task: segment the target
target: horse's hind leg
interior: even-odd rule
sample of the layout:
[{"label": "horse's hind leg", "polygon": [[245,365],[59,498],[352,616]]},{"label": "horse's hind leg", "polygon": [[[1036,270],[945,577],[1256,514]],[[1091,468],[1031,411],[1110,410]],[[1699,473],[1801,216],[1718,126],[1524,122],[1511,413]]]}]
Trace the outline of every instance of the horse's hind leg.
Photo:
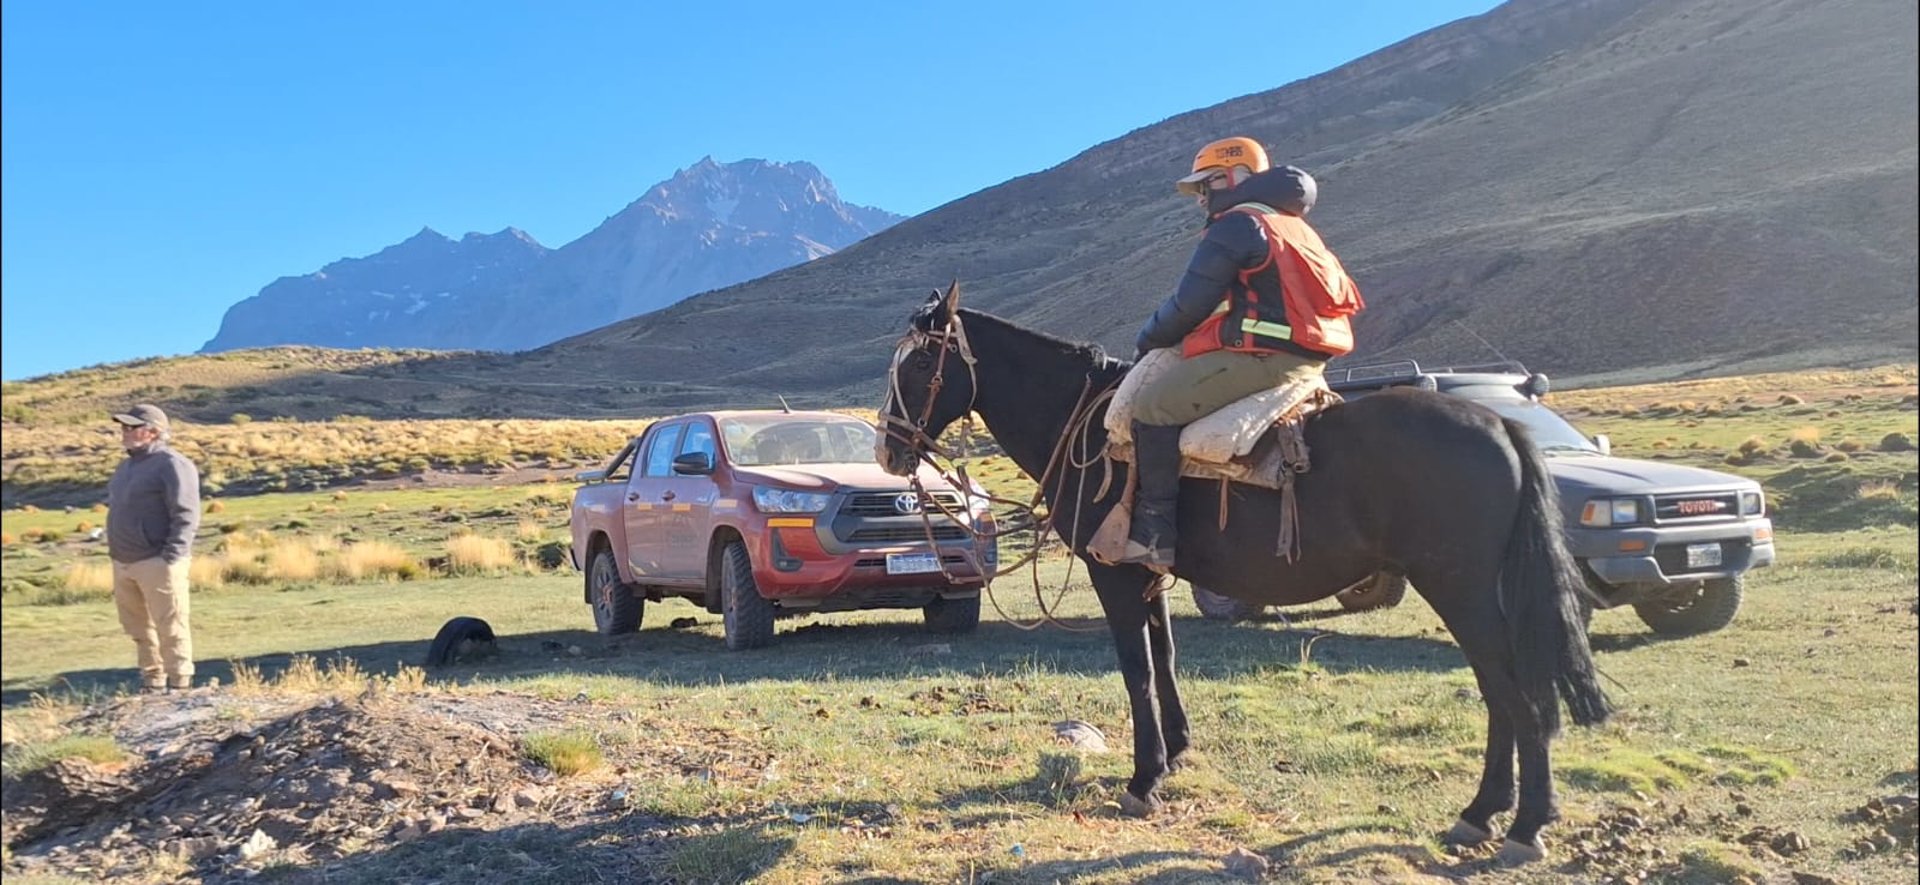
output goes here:
[{"label": "horse's hind leg", "polygon": [[1147,627],[1156,698],[1158,702],[1162,735],[1169,768],[1177,770],[1190,744],[1189,723],[1175,677],[1175,647],[1166,599],[1163,593],[1151,606]]},{"label": "horse's hind leg", "polygon": [[1514,760],[1517,754],[1519,782],[1517,812],[1498,856],[1503,863],[1517,865],[1543,859],[1545,852],[1538,838],[1541,828],[1556,818],[1548,748],[1551,735],[1528,702],[1514,676],[1515,661],[1506,634],[1505,618],[1489,595],[1477,598],[1466,608],[1436,605],[1474,670],[1489,712],[1489,732],[1481,788],[1447,837],[1456,841],[1483,841],[1491,835],[1490,817],[1516,807]]},{"label": "horse's hind leg", "polygon": [[1493,838],[1492,817],[1515,808],[1516,793],[1514,768],[1515,750],[1513,731],[1508,713],[1496,707],[1492,699],[1497,694],[1476,666],[1476,678],[1487,707],[1488,730],[1483,770],[1478,791],[1447,835],[1447,841],[1457,844],[1478,844]]}]

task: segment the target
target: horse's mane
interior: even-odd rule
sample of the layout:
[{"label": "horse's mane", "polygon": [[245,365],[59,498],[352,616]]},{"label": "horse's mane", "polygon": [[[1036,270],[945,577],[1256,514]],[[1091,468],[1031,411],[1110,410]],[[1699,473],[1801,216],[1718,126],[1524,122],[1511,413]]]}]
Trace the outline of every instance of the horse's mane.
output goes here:
[{"label": "horse's mane", "polygon": [[1096,343],[1072,341],[1029,328],[1000,317],[970,308],[960,308],[959,312],[968,326],[977,322],[997,326],[1006,331],[1017,333],[1038,340],[1062,355],[1084,363],[1095,369],[1110,371],[1122,370],[1132,364],[1109,356],[1102,346]]}]

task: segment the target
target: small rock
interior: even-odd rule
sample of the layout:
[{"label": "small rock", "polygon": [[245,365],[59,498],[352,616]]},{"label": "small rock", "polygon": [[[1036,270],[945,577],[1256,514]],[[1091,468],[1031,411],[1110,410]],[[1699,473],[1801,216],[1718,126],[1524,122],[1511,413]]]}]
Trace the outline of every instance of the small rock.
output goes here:
[{"label": "small rock", "polygon": [[567,655],[574,657],[580,657],[584,652],[580,645],[569,645],[566,650]]},{"label": "small rock", "polygon": [[692,617],[680,617],[671,621],[669,625],[670,629],[682,629],[694,627],[698,625],[697,619]]},{"label": "small rock", "polygon": [[1732,662],[1732,666],[1736,668],[1743,668],[1751,665],[1750,659],[1742,657],[1735,657]]},{"label": "small rock", "polygon": [[1748,817],[1754,815],[1754,809],[1746,803],[1742,802],[1735,805],[1735,815],[1742,817]]},{"label": "small rock", "polygon": [[1225,870],[1229,875],[1256,880],[1264,877],[1271,867],[1271,861],[1259,854],[1250,851],[1243,847],[1237,847],[1222,860]]},{"label": "small rock", "polygon": [[429,812],[423,819],[423,831],[429,834],[438,832],[445,829],[447,822],[445,816],[437,812]]},{"label": "small rock", "polygon": [[1377,806],[1376,811],[1378,814],[1391,816],[1399,814],[1399,810],[1390,804],[1382,803]]},{"label": "small rock", "polygon": [[278,847],[277,841],[256,827],[251,834],[238,848],[239,857],[243,860],[252,860],[273,850]]},{"label": "small rock", "polygon": [[536,786],[529,786],[516,791],[513,795],[513,802],[518,806],[524,808],[531,808],[540,804],[546,796],[546,790]]},{"label": "small rock", "polygon": [[1796,885],[1845,885],[1844,881],[1828,876],[1815,873],[1795,871],[1791,874]]},{"label": "small rock", "polygon": [[474,820],[483,817],[487,813],[485,809],[470,807],[460,807],[454,810],[455,817],[465,820]]},{"label": "small rock", "polygon": [[1103,753],[1109,750],[1103,733],[1094,725],[1078,720],[1068,720],[1054,723],[1056,740],[1066,745],[1079,749],[1097,753]]},{"label": "small rock", "polygon": [[1800,854],[1809,850],[1811,846],[1808,840],[1802,835],[1795,831],[1788,831],[1774,838],[1770,844],[1773,850],[1783,855],[1788,856]]}]

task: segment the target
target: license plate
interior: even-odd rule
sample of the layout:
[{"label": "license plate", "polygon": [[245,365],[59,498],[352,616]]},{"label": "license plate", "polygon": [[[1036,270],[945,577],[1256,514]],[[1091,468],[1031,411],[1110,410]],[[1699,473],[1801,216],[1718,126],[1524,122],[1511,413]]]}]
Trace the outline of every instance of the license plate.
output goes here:
[{"label": "license plate", "polygon": [[938,555],[934,553],[898,553],[887,555],[886,560],[887,573],[896,575],[903,574],[917,574],[941,571],[941,564]]},{"label": "license plate", "polygon": [[1695,569],[1717,567],[1722,564],[1722,546],[1718,543],[1704,543],[1700,544],[1689,544],[1686,548],[1686,564],[1689,569]]}]

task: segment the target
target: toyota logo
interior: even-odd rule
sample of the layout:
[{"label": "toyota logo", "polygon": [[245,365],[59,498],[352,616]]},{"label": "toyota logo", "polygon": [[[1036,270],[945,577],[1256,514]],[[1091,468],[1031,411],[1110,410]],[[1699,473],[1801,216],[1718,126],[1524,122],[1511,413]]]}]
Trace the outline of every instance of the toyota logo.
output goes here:
[{"label": "toyota logo", "polygon": [[908,492],[898,495],[893,499],[892,506],[899,514],[908,515],[920,513],[922,508],[919,496],[915,493]]}]

